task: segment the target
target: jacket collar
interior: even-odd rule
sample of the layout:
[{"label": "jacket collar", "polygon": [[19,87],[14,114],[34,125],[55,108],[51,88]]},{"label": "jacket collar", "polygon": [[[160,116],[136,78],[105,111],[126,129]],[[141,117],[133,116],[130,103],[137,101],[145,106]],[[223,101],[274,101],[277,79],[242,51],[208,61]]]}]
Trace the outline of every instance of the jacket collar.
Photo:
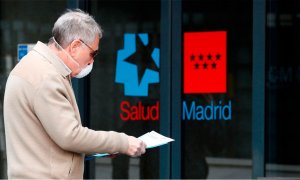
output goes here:
[{"label": "jacket collar", "polygon": [[72,71],[67,67],[59,57],[50,50],[48,46],[43,43],[39,41],[38,41],[36,45],[34,46],[33,50],[37,52],[53,65],[62,76],[66,77],[70,75]]}]

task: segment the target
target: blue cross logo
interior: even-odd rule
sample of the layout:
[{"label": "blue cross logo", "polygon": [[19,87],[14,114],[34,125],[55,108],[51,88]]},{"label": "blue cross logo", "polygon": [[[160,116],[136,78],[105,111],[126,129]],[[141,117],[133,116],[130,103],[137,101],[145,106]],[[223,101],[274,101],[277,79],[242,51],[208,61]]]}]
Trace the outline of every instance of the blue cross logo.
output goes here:
[{"label": "blue cross logo", "polygon": [[119,83],[124,85],[124,96],[148,96],[148,92],[149,84],[159,83],[159,69],[160,61],[159,63],[160,56],[160,52],[159,48],[153,48],[149,40],[149,35],[146,33],[133,34],[125,33],[124,36],[124,48],[117,51],[117,55],[116,72],[115,82]]}]

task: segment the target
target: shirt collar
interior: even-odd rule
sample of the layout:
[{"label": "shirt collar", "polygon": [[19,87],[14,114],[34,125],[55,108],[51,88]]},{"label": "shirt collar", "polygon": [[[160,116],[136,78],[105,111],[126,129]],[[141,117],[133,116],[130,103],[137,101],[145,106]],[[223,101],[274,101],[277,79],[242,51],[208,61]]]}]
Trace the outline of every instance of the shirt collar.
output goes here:
[{"label": "shirt collar", "polygon": [[53,64],[56,69],[57,69],[59,73],[65,77],[66,77],[71,74],[72,71],[68,68],[66,64],[55,54],[51,51],[49,47],[43,43],[39,41],[38,41],[36,45],[34,46],[33,50],[37,52],[41,55],[48,61],[52,64]]}]

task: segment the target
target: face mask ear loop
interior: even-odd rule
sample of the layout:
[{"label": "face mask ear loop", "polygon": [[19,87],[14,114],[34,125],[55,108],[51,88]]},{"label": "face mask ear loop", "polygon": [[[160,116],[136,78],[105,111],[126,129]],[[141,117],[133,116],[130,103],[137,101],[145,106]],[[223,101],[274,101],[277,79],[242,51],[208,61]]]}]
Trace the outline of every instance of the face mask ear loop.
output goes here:
[{"label": "face mask ear loop", "polygon": [[54,41],[58,46],[68,57],[70,59],[78,66],[78,68],[82,70],[82,69],[79,65],[79,63],[75,61],[73,57],[71,57],[71,55],[64,50],[60,44],[56,41],[54,37],[51,38],[54,40]]}]

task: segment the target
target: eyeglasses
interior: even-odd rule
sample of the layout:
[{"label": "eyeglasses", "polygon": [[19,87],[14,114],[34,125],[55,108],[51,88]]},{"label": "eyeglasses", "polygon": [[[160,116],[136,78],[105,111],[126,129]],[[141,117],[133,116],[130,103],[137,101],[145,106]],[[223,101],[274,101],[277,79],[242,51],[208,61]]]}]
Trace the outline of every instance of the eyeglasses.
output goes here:
[{"label": "eyeglasses", "polygon": [[83,41],[84,40],[79,39],[82,43],[86,45],[92,52],[90,54],[91,57],[94,58],[96,58],[94,57],[98,54],[98,50],[94,50],[87,44]]}]

